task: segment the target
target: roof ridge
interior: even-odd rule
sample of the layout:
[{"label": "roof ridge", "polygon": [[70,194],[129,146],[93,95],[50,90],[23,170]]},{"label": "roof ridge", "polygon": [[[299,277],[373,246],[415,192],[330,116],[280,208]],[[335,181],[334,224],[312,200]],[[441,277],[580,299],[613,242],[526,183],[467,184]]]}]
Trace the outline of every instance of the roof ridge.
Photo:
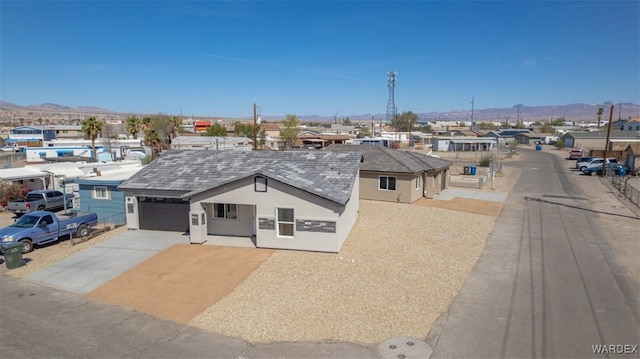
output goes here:
[{"label": "roof ridge", "polygon": [[[403,167],[410,171],[410,172],[415,173],[415,171],[408,166],[396,156],[392,155],[393,154],[397,154],[405,152],[400,150],[383,147],[380,147],[381,150],[391,158],[401,165]],[[396,152],[393,151],[398,151]]]}]

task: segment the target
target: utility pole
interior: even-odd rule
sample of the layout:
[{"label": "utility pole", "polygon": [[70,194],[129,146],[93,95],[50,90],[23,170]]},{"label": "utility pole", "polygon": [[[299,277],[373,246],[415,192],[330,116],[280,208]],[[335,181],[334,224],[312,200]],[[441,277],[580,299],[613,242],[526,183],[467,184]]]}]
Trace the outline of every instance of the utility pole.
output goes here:
[{"label": "utility pole", "polygon": [[474,97],[472,97],[471,106],[472,104],[471,111],[471,130],[473,130],[475,129],[474,114]]},{"label": "utility pole", "polygon": [[257,128],[257,107],[255,101],[253,104],[253,132],[252,130],[253,136],[253,149],[254,151],[257,150],[257,140],[256,136]]},{"label": "utility pole", "polygon": [[521,128],[520,121],[519,112],[520,114],[520,105],[517,105],[517,115],[516,128],[519,129]]},{"label": "utility pole", "polygon": [[608,127],[607,134],[603,156],[604,160],[603,162],[602,177],[606,176],[606,171],[607,153],[609,145],[610,137],[611,126],[614,107],[615,106],[611,105],[609,122]]}]

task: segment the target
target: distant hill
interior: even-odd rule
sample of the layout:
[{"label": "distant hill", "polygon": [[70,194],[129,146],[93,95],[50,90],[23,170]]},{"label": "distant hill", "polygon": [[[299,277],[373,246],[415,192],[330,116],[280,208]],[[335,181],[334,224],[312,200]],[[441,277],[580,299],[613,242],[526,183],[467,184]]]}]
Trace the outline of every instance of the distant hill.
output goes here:
[{"label": "distant hill", "polygon": [[[514,123],[518,117],[524,121],[551,120],[563,117],[569,121],[597,121],[598,108],[603,107],[604,113],[601,120],[608,120],[611,105],[615,105],[613,117],[616,121],[619,117],[623,119],[640,117],[640,105],[632,103],[618,103],[606,102],[602,104],[580,104],[537,106],[516,105],[508,108],[474,109],[473,116],[474,121],[508,121]],[[109,114],[114,115],[119,113],[106,109],[89,106],[70,107],[51,103],[45,103],[38,105],[21,106],[11,103],[0,101],[0,109],[4,111],[64,112],[91,114]],[[471,110],[456,110],[446,112],[425,112],[417,113],[421,121],[449,120],[471,122]],[[386,116],[384,113],[372,114],[362,114],[342,115],[338,119],[348,118],[352,121],[371,121],[372,118],[378,121],[384,120]],[[303,121],[315,121],[320,122],[335,121],[334,116],[320,115],[297,115]],[[266,120],[278,120],[283,117],[262,116]]]},{"label": "distant hill", "polygon": [[2,110],[13,111],[25,111],[48,112],[62,112],[85,113],[89,113],[93,114],[100,113],[107,113],[111,114],[116,112],[110,110],[96,107],[88,106],[82,106],[72,107],[49,103],[43,103],[38,105],[34,105],[22,106],[7,102],[3,101],[0,101],[0,107]]},{"label": "distant hill", "polygon": [[[570,121],[597,121],[597,113],[599,108],[602,107],[604,112],[600,119],[608,121],[610,112],[610,106],[614,105],[614,110],[613,117],[615,121],[619,118],[626,119],[640,117],[640,105],[631,103],[615,104],[608,101],[603,104],[596,105],[588,104],[577,104],[542,106],[534,106],[518,105],[508,108],[474,109],[473,118],[476,121],[498,121],[502,122],[507,121],[514,123],[518,118],[524,121],[553,120],[562,117]],[[445,112],[421,112],[417,114],[421,121],[449,120],[471,122],[471,110],[456,110]],[[373,118],[378,121],[386,118],[386,114],[366,114],[362,115],[346,116],[351,120],[370,120]],[[299,116],[307,120],[319,120],[322,116],[314,116],[310,118],[306,116]]]}]

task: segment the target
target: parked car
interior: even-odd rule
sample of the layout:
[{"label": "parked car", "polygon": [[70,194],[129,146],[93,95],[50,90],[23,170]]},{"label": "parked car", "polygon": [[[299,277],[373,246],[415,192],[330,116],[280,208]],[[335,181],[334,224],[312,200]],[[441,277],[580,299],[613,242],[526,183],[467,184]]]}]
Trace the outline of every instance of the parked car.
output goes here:
[{"label": "parked car", "polygon": [[66,203],[67,208],[71,208],[73,203],[74,194],[63,194],[62,192],[55,190],[37,190],[35,191],[31,191],[27,193],[25,198],[21,200],[17,200],[8,202],[7,205],[8,210],[17,215],[21,215],[28,212],[46,210],[55,210],[64,208]]},{"label": "parked car", "polygon": [[[584,170],[588,168],[601,166],[606,161],[602,158],[593,158],[592,160],[588,162],[581,165],[580,168],[581,171],[584,172]],[[607,158],[606,163],[612,163],[617,164],[617,160],[614,158]]]},{"label": "parked car", "polygon": [[569,159],[571,160],[575,160],[583,156],[582,150],[578,149],[574,149],[570,151],[569,155]]},{"label": "parked car", "polygon": [[61,237],[74,234],[80,237],[85,237],[90,233],[90,227],[97,225],[97,214],[92,212],[81,213],[79,212],[73,212],[68,215],[57,215],[48,211],[36,211],[25,215],[9,226],[0,229],[0,246],[4,244],[18,242],[22,243],[22,253],[27,253],[33,250],[33,246],[56,241]]},{"label": "parked car", "polygon": [[582,166],[589,162],[594,158],[592,157],[581,157],[577,159],[575,166],[576,169],[581,169]]},{"label": "parked car", "polygon": [[[621,175],[623,176],[630,172],[627,167],[617,163],[608,163],[604,165],[606,169],[606,174],[611,175]],[[592,167],[587,168],[582,172],[586,175],[596,176],[597,175],[602,175],[603,168],[602,163],[600,165]]]}]

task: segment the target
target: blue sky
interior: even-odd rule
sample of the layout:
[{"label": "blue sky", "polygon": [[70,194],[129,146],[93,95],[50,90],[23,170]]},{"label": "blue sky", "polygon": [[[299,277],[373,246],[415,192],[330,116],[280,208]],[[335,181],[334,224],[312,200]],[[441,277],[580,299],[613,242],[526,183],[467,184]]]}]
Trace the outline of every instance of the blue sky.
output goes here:
[{"label": "blue sky", "polygon": [[398,71],[395,98],[398,111],[439,112],[470,109],[472,97],[476,109],[580,103],[599,104],[605,102],[640,102],[640,8],[639,1],[250,1],[0,1],[0,99],[20,105],[31,105],[46,102],[70,106],[95,106],[126,113],[156,113],[251,118],[254,100],[263,116],[306,115],[342,116],[385,113],[388,99],[387,72]]}]

